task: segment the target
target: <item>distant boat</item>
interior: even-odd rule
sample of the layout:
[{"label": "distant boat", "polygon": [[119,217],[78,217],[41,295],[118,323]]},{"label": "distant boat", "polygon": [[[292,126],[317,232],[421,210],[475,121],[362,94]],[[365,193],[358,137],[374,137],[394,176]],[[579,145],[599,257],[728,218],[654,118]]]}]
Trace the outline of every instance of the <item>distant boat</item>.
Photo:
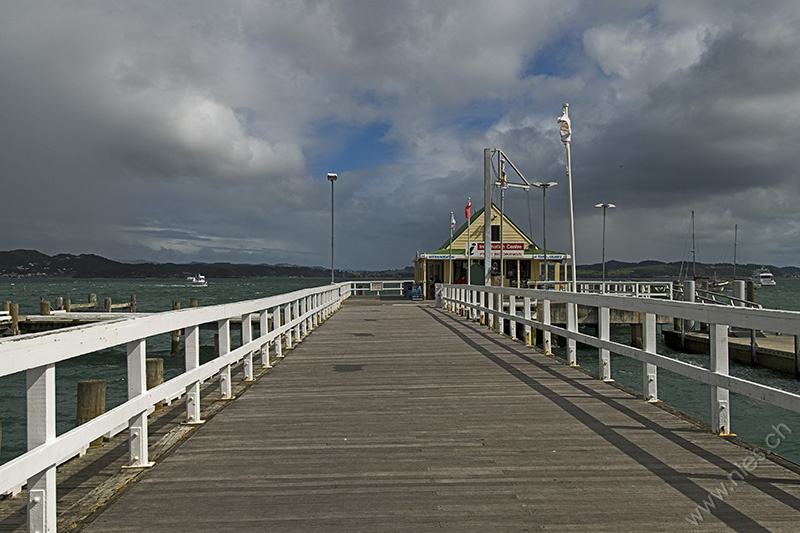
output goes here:
[{"label": "distant boat", "polygon": [[754,271],[751,277],[752,281],[757,285],[762,287],[767,286],[775,286],[777,285],[774,279],[773,275],[766,267],[762,266],[762,267]]},{"label": "distant boat", "polygon": [[203,287],[207,286],[207,282],[205,278],[202,274],[198,274],[187,277],[185,281],[186,286],[197,287]]}]

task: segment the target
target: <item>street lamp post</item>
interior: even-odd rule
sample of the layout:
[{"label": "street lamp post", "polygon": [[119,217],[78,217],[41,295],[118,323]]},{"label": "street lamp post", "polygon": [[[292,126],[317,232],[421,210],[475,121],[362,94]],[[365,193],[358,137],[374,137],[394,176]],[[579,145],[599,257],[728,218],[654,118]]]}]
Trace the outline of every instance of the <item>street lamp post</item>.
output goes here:
[{"label": "street lamp post", "polygon": [[538,182],[533,182],[532,185],[542,190],[543,196],[543,241],[544,259],[545,277],[544,281],[548,281],[547,247],[546,242],[546,190],[551,187],[557,185],[557,182],[550,182],[546,183]]},{"label": "street lamp post", "polygon": [[605,293],[606,291],[606,285],[605,252],[606,219],[606,213],[608,208],[615,208],[615,205],[610,203],[599,203],[595,205],[595,208],[603,208],[603,216],[602,239],[602,277],[603,287],[602,292]]},{"label": "street lamp post", "polygon": [[331,183],[331,284],[335,283],[334,276],[334,182],[338,179],[338,175],[335,173],[328,173],[327,178]]}]

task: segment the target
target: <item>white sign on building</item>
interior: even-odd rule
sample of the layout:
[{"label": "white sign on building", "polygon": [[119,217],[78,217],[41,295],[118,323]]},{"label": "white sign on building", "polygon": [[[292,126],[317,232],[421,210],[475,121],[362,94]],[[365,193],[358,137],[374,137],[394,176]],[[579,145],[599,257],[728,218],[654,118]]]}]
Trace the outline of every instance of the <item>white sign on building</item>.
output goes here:
[{"label": "white sign on building", "polygon": [[[526,246],[525,242],[507,242],[502,243],[503,255],[504,258],[523,258]],[[472,258],[485,258],[485,249],[484,242],[471,242],[468,255]],[[492,242],[491,258],[500,258],[501,243],[497,242]]]}]

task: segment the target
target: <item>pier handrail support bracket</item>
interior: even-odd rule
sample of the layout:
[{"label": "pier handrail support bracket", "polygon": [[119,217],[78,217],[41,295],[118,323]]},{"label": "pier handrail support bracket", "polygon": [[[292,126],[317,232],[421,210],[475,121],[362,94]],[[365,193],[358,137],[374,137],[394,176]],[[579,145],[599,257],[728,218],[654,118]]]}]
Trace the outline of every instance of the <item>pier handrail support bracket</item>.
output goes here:
[{"label": "pier handrail support bracket", "polygon": [[[131,418],[129,422],[129,468],[147,468],[155,464],[148,459],[148,411],[144,410]],[[133,399],[147,392],[146,377],[146,339],[141,339],[127,343],[128,400]]]},{"label": "pier handrail support bracket", "polygon": [[[610,308],[603,306],[598,307],[598,336],[601,341],[610,341]],[[608,382],[613,381],[611,374],[611,364],[610,351],[606,348],[599,348],[598,351],[601,380]]]},{"label": "pier handrail support bracket", "polygon": [[[645,400],[652,403],[659,402],[658,396],[657,375],[657,365],[645,361],[643,368],[643,392]],[[645,313],[642,319],[643,339],[643,348],[645,352],[652,354],[657,354],[656,335],[656,315],[652,313]]]},{"label": "pier handrail support bracket", "polygon": [[[709,324],[710,360],[710,370],[718,375],[727,376],[729,371],[728,329],[726,325]],[[711,399],[712,429],[715,434],[722,436],[732,436],[730,423],[729,390],[716,386],[711,386]]]}]

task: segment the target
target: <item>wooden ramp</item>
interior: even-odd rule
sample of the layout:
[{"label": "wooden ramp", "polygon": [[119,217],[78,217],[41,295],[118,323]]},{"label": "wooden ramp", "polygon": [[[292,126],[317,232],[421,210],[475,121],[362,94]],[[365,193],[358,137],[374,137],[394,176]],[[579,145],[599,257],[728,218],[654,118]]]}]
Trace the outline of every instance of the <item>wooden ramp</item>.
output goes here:
[{"label": "wooden ramp", "polygon": [[797,531],[800,525],[800,476],[768,460],[755,458],[750,450],[709,434],[692,423],[498,334],[431,306],[353,299],[303,342],[277,366],[130,487],[85,529],[92,532],[273,531],[456,531],[460,532],[525,531]]}]

